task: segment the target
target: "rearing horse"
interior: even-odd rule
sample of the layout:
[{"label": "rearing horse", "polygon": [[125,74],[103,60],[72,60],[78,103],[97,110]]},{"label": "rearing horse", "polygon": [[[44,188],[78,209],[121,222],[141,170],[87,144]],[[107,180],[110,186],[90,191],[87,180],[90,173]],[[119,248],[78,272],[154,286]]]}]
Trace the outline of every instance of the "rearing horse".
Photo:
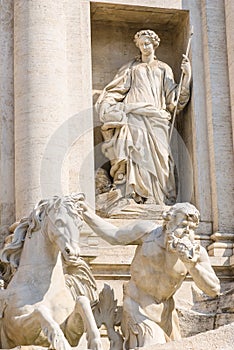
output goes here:
[{"label": "rearing horse", "polygon": [[66,285],[63,268],[63,261],[68,265],[79,265],[79,231],[82,225],[82,210],[79,205],[79,200],[82,200],[82,194],[68,196],[59,197],[39,202],[27,219],[21,221],[14,233],[12,242],[5,246],[1,254],[1,260],[13,264],[17,269],[6,290],[0,291],[0,297],[3,305],[1,324],[1,348],[12,348],[19,345],[29,345],[50,346],[57,350],[68,350],[77,345],[85,329],[87,333],[88,348],[94,350],[102,350],[100,336],[91,308],[89,299],[85,296],[78,296],[75,301]]}]

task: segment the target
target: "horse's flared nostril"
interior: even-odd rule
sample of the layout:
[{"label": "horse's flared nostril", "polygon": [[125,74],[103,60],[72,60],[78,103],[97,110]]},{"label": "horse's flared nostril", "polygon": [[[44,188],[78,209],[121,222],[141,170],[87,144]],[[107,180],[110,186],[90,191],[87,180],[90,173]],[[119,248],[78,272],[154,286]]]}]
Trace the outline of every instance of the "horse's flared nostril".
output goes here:
[{"label": "horse's flared nostril", "polygon": [[65,249],[65,252],[68,254],[70,254],[70,250],[67,246]]}]

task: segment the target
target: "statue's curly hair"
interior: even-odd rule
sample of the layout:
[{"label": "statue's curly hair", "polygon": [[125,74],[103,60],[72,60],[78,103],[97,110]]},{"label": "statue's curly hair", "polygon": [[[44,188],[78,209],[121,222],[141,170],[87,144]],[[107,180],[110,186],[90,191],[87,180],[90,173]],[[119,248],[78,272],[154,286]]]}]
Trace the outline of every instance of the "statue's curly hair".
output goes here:
[{"label": "statue's curly hair", "polygon": [[139,48],[139,39],[143,36],[145,36],[149,38],[153,44],[156,49],[158,47],[160,43],[160,39],[158,35],[152,30],[146,29],[148,30],[142,30],[136,33],[133,40],[136,46]]},{"label": "statue's curly hair", "polygon": [[170,221],[171,219],[177,215],[177,213],[184,213],[187,217],[191,217],[193,221],[197,225],[199,224],[200,214],[197,208],[193,205],[187,202],[183,202],[185,203],[177,203],[171,207],[168,211],[164,212],[163,215],[164,222]]}]

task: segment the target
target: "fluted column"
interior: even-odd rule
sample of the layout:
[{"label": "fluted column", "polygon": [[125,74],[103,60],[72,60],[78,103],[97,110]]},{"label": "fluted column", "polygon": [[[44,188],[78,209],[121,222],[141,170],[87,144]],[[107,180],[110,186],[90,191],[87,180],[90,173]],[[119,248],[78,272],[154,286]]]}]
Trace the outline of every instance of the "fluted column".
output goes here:
[{"label": "fluted column", "polygon": [[233,39],[234,25],[234,2],[231,0],[225,0],[225,8],[226,30],[227,49],[228,59],[228,65],[229,81],[230,93],[231,107],[232,127],[232,131],[233,145],[234,147],[234,43]]},{"label": "fluted column", "polygon": [[14,221],[15,215],[15,207],[14,203],[15,199],[14,186],[14,103],[13,80],[13,42],[14,38],[13,33],[13,0],[1,0],[0,3],[0,182],[1,180],[0,189],[0,225],[9,225]]},{"label": "fluted column", "polygon": [[[68,191],[68,178],[62,166],[62,162],[67,148],[67,134],[65,121],[67,117],[67,69],[66,46],[66,22],[64,12],[64,1],[50,0],[14,0],[14,59],[15,79],[14,83],[15,93],[15,169],[16,211],[17,218],[27,215],[37,201],[42,198]],[[58,131],[61,126],[62,130]]]}]

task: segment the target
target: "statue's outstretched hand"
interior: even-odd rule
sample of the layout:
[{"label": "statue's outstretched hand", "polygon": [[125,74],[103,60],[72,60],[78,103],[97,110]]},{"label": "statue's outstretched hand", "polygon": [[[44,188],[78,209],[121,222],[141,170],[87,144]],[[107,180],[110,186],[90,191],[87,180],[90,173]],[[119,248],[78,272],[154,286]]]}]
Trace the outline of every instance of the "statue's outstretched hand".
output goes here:
[{"label": "statue's outstretched hand", "polygon": [[190,76],[191,74],[191,66],[189,58],[184,53],[183,55],[183,59],[181,65],[182,73],[183,71],[184,75]]},{"label": "statue's outstretched hand", "polygon": [[79,201],[79,205],[80,207],[83,211],[84,212],[88,211],[89,208],[87,204],[84,199],[80,199]]}]

